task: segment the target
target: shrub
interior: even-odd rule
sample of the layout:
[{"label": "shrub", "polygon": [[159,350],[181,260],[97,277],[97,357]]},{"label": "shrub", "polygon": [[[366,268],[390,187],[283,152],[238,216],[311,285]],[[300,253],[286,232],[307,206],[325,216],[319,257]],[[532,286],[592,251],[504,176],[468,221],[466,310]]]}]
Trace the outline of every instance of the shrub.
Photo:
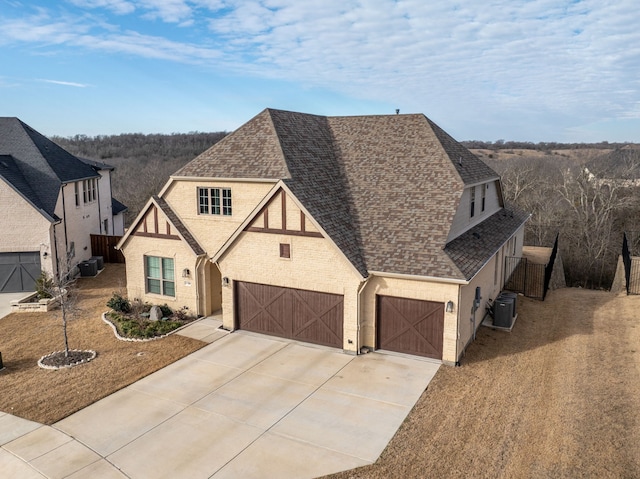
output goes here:
[{"label": "shrub", "polygon": [[183,307],[176,311],[175,311],[173,316],[176,320],[180,321],[184,321],[188,319],[189,317],[189,309],[187,306],[183,306]]},{"label": "shrub", "polygon": [[117,292],[114,292],[112,298],[107,302],[107,306],[115,311],[123,313],[129,313],[131,310],[131,305],[130,301]]},{"label": "shrub", "polygon": [[54,286],[54,282],[50,275],[46,272],[42,271],[40,275],[36,280],[36,290],[38,299],[45,299],[52,298],[51,292]]},{"label": "shrub", "polygon": [[147,321],[146,319],[125,317],[113,312],[107,315],[115,325],[120,335],[124,337],[147,339],[164,335],[182,326],[182,323],[175,321]]},{"label": "shrub", "polygon": [[173,310],[165,303],[166,304],[162,305],[159,306],[162,312],[163,317],[166,318],[170,317],[173,313]]}]

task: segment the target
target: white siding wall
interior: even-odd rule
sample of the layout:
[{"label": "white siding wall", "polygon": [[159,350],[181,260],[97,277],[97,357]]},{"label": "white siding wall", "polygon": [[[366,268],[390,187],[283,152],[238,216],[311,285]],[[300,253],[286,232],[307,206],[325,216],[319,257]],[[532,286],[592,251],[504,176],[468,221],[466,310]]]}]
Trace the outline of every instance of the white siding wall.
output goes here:
[{"label": "white siding wall", "polygon": [[[99,170],[101,177],[98,182],[99,212],[101,224],[101,234],[110,235],[115,235],[114,230],[111,200],[112,196],[111,183],[111,170]],[[104,223],[106,219],[108,222],[108,232],[104,228]]]},{"label": "white siding wall", "polygon": [[113,235],[117,235],[121,236],[124,235],[125,230],[124,225],[124,212],[113,216],[113,229],[111,233],[109,233]]},{"label": "white siding wall", "polygon": [[[484,220],[501,209],[497,188],[497,182],[492,181],[475,186],[475,213],[472,219],[470,215],[471,193],[472,187],[468,186],[465,188],[457,211],[453,219],[452,224],[447,240],[449,242],[461,234]],[[482,192],[483,188],[485,192],[485,210],[482,212]]]},{"label": "white siding wall", "polygon": [[[55,211],[57,216],[64,219],[65,226],[57,227],[56,231],[58,243],[59,260],[61,265],[66,265],[65,245],[68,252],[73,242],[76,255],[70,259],[70,266],[73,267],[79,263],[91,257],[90,234],[100,234],[100,220],[98,200],[86,203],[83,200],[81,181],[79,187],[79,205],[76,207],[74,184],[70,183],[62,186]],[[66,230],[66,242],[65,239],[65,228]]]}]

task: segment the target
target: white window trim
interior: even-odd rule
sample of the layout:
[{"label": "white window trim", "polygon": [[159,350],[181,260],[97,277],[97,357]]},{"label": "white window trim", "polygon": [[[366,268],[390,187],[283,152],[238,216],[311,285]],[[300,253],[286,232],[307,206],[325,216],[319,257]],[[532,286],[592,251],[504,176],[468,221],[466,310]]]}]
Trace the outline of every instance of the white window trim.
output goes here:
[{"label": "white window trim", "polygon": [[213,216],[230,217],[233,213],[231,188],[217,187],[197,187],[197,209],[198,215],[206,215]]},{"label": "white window trim", "polygon": [[[147,294],[172,298],[175,298],[177,293],[176,289],[177,285],[175,277],[175,259],[173,258],[150,255],[144,255],[144,264],[145,286],[145,290]],[[150,277],[148,269],[148,258],[158,258],[160,261],[160,278]],[[163,266],[163,261],[164,259],[173,261],[173,277],[171,280],[164,277],[165,274]],[[149,284],[149,279],[161,282],[160,283],[160,293],[157,293],[150,291]],[[172,295],[165,293],[165,283],[172,283],[174,294]]]}]

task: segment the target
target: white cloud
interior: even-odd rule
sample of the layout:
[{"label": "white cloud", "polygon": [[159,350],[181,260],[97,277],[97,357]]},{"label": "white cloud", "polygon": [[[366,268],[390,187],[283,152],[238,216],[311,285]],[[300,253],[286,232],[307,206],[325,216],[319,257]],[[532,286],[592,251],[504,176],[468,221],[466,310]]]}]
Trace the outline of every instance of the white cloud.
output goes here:
[{"label": "white cloud", "polygon": [[39,81],[58,85],[76,87],[81,88],[85,88],[89,86],[90,85],[80,83],[64,81],[55,80],[47,79],[39,79]]},{"label": "white cloud", "polygon": [[[376,100],[401,107],[402,111],[421,111],[440,117],[468,121],[517,124],[524,132],[535,118],[539,130],[591,123],[612,118],[637,117],[640,98],[640,34],[636,2],[620,0],[614,3],[591,0],[560,2],[556,0],[491,0],[484,2],[461,0],[457,3],[416,0],[325,0],[321,2],[294,0],[68,0],[80,8],[146,18],[137,32],[118,27],[118,16],[101,23],[94,17],[83,15],[61,17],[42,11],[34,16],[11,20],[0,18],[0,44],[19,42],[47,45],[66,45],[180,62],[198,63],[264,78],[281,79],[308,86],[328,89],[358,98]],[[158,34],[157,20],[183,27],[184,36],[179,38],[171,28]],[[556,117],[559,126],[545,125],[545,117]]]},{"label": "white cloud", "polygon": [[113,12],[119,15],[126,15],[134,12],[136,8],[133,1],[121,0],[67,0],[72,4],[79,7],[93,9],[100,8],[104,8]]}]

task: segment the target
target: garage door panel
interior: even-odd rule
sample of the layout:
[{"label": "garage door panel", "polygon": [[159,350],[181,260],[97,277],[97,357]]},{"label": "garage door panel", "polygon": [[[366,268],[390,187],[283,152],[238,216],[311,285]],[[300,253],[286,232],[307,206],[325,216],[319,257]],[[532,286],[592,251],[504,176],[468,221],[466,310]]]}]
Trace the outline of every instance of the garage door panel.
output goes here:
[{"label": "garage door panel", "polygon": [[385,296],[377,296],[377,325],[378,347],[382,349],[424,356],[437,359],[442,359],[444,316],[444,303]]},{"label": "garage door panel", "polygon": [[343,327],[343,297],[339,295],[251,283],[240,282],[236,284],[236,300],[237,308],[236,315],[238,328],[246,330],[335,347],[342,347]]},{"label": "garage door panel", "polygon": [[[311,308],[308,302],[302,303],[295,298],[292,303],[293,310],[292,321],[292,338],[329,346],[342,346],[343,330],[343,302],[341,297],[330,298],[330,301],[319,301],[316,309]],[[329,303],[329,310],[326,309]]]},{"label": "garage door panel", "polygon": [[0,253],[0,292],[18,292],[35,291],[35,282],[41,273],[40,252],[16,252],[14,253]]}]

